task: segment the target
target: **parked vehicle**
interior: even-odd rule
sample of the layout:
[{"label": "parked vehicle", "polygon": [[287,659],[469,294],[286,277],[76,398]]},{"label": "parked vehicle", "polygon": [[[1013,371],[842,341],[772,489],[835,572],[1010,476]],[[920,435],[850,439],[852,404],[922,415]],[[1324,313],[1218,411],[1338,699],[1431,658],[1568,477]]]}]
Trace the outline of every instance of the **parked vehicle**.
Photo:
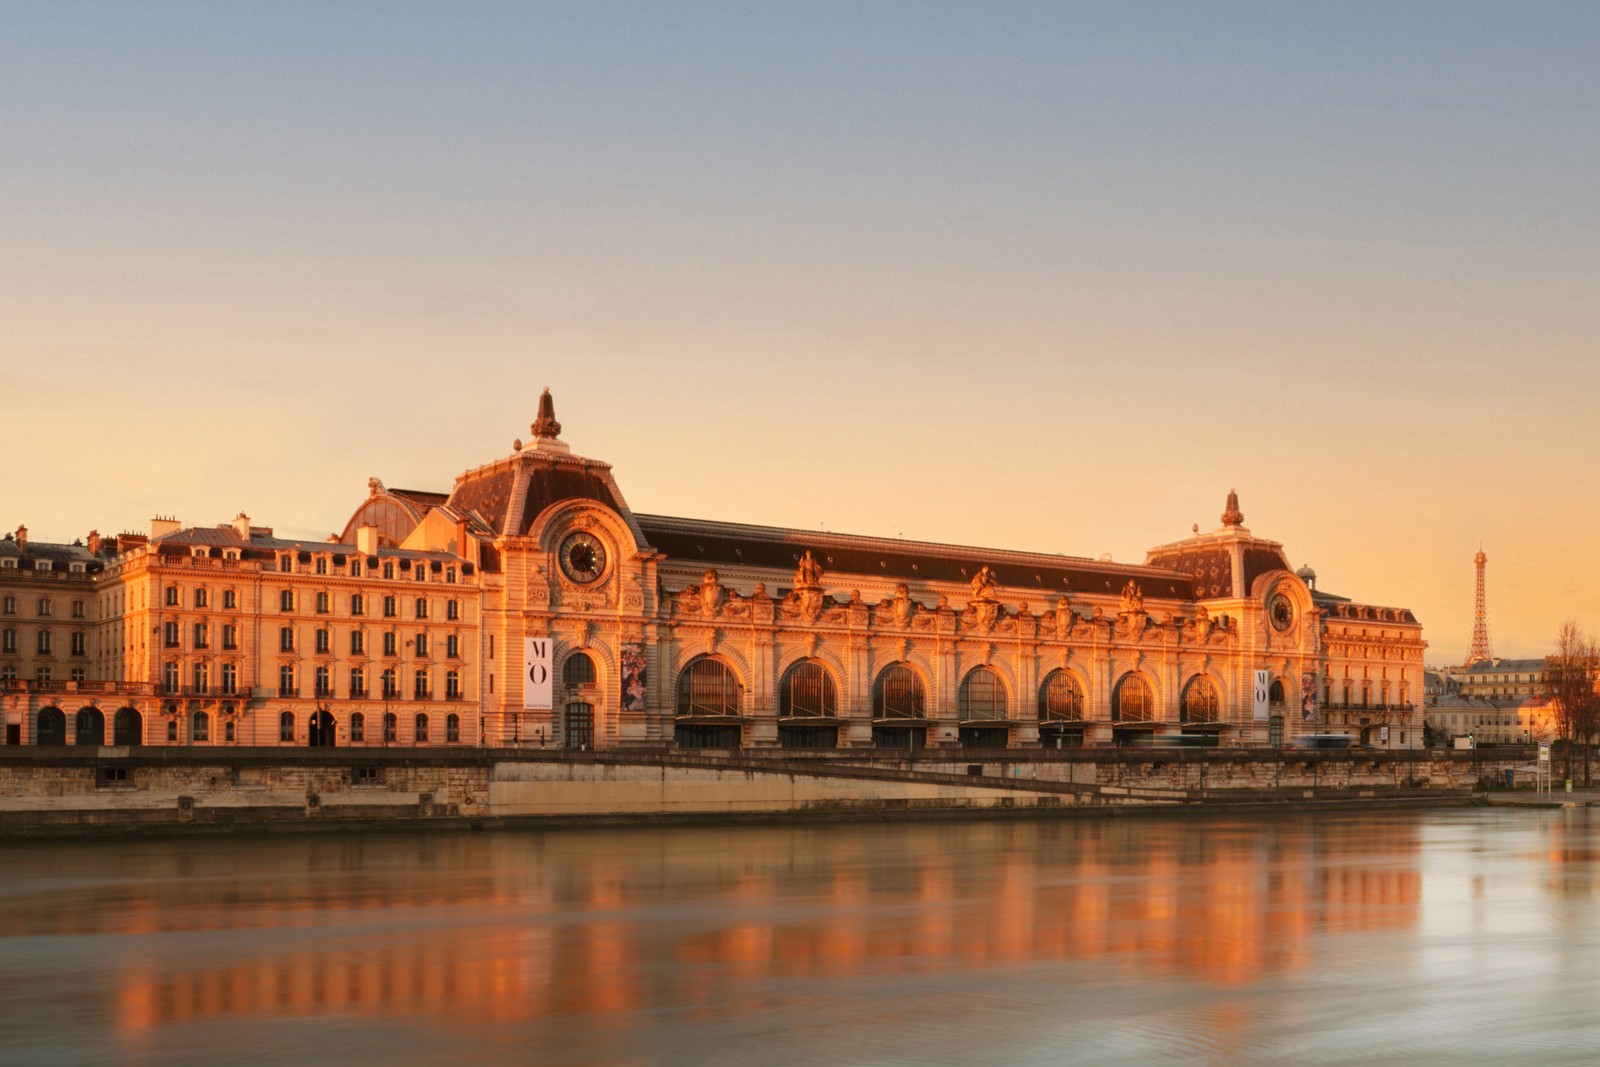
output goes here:
[{"label": "parked vehicle", "polygon": [[1292,747],[1299,749],[1348,749],[1353,747],[1355,740],[1352,736],[1341,734],[1310,734],[1301,736],[1293,740]]}]

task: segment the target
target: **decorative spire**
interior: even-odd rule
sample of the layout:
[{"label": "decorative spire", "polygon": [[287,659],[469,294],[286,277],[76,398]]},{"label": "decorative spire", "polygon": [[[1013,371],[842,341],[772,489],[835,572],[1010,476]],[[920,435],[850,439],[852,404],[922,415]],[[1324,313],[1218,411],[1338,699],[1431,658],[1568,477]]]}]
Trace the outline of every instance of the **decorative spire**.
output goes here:
[{"label": "decorative spire", "polygon": [[1240,509],[1238,498],[1236,491],[1230,489],[1227,499],[1226,506],[1221,518],[1223,526],[1236,527],[1243,525],[1244,517]]},{"label": "decorative spire", "polygon": [[542,392],[539,403],[538,417],[531,426],[531,430],[536,439],[548,439],[559,438],[561,430],[561,424],[556,420],[553,401],[549,388],[547,386]]}]

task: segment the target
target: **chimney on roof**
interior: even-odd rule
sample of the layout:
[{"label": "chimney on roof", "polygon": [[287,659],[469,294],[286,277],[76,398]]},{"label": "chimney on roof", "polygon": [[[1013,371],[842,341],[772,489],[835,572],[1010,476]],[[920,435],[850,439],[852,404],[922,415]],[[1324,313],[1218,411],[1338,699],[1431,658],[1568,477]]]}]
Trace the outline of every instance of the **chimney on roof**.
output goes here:
[{"label": "chimney on roof", "polygon": [[87,543],[87,547],[90,554],[94,556],[100,555],[102,547],[102,543],[101,536],[97,530],[91,530],[88,536]]},{"label": "chimney on roof", "polygon": [[247,514],[241,511],[236,517],[232,524],[232,529],[241,540],[249,541],[251,532],[250,527],[250,520]]},{"label": "chimney on roof", "polygon": [[181,529],[181,524],[172,516],[157,516],[152,519],[150,535],[151,540],[156,540],[168,535],[176,533]]},{"label": "chimney on roof", "polygon": [[20,549],[26,549],[27,545],[27,537],[28,531],[26,525],[19,525],[16,531],[15,538]]},{"label": "chimney on roof", "polygon": [[358,552],[368,556],[376,555],[378,546],[378,530],[372,523],[364,523],[356,530],[356,545]]}]

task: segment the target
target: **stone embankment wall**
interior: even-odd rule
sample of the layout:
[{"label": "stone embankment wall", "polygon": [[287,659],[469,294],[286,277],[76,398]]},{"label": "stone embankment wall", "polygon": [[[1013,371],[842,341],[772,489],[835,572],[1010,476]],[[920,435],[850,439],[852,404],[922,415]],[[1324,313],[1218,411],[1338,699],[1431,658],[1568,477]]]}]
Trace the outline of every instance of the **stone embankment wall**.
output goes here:
[{"label": "stone embankment wall", "polygon": [[969,751],[889,755],[638,751],[588,753],[461,750],[314,750],[287,755],[282,749],[184,750],[97,749],[88,752],[0,748],[0,833],[48,833],[75,829],[191,826],[293,826],[396,822],[743,816],[840,816],[909,811],[933,813],[1201,805],[1293,805],[1331,802],[1459,799],[1477,784],[1500,781],[1505,767],[1526,765],[1524,753],[1495,759],[1476,753],[1174,752],[997,753],[990,759]]}]

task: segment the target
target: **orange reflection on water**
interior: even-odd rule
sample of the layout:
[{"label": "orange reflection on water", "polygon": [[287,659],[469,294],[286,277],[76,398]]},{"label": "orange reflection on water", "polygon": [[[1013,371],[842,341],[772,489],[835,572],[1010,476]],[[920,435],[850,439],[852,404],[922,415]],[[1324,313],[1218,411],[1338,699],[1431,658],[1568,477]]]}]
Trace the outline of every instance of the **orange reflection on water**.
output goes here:
[{"label": "orange reflection on water", "polygon": [[[128,1034],[197,1021],[342,1015],[399,1018],[456,1034],[491,1025],[580,1016],[627,1028],[646,1013],[670,1010],[687,1019],[725,1019],[827,994],[833,982],[947,974],[972,978],[1040,964],[1083,967],[1137,982],[1185,980],[1232,988],[1308,968],[1318,937],[1415,928],[1422,894],[1417,835],[1409,822],[1329,852],[1312,824],[1288,819],[1263,825],[1154,820],[779,830],[510,834],[464,837],[422,866],[411,862],[416,842],[401,838],[330,863],[325,841],[256,843],[261,872],[236,852],[177,877],[157,875],[91,886],[85,893],[116,906],[95,911],[49,908],[57,929],[138,935],[112,964],[118,1025]],[[193,956],[160,951],[161,938],[177,933],[224,939]],[[10,921],[31,926],[41,915],[31,906]],[[1216,1027],[1238,1026],[1240,1017],[1218,1014]]]}]

